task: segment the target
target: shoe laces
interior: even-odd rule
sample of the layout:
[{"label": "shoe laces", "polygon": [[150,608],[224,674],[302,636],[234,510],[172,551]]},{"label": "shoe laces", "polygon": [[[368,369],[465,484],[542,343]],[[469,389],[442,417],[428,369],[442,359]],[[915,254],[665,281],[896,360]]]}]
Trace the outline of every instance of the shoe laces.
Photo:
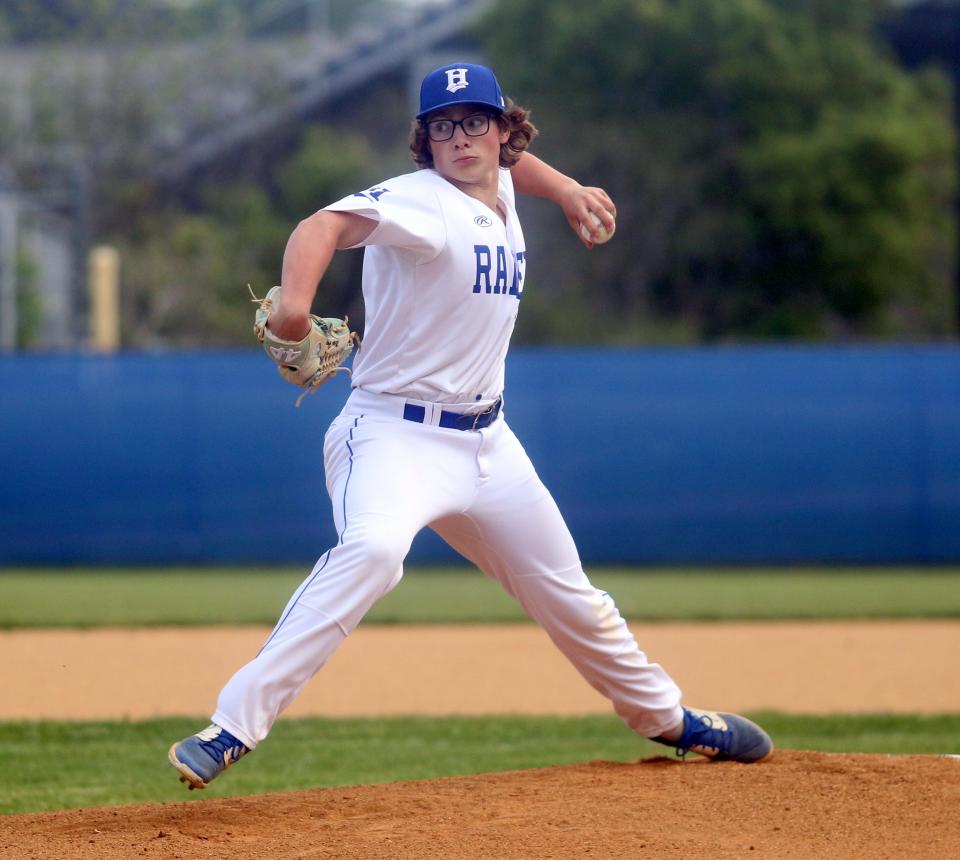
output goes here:
[{"label": "shoe laces", "polygon": [[217,761],[223,761],[225,766],[236,761],[248,752],[248,748],[244,744],[217,725],[213,724],[196,735],[201,741],[204,751]]},{"label": "shoe laces", "polygon": [[682,736],[677,743],[677,755],[684,758],[691,749],[703,748],[715,751],[714,755],[727,752],[731,735],[722,719],[720,727],[715,727],[714,715],[708,712],[695,712],[685,708],[685,724]]}]

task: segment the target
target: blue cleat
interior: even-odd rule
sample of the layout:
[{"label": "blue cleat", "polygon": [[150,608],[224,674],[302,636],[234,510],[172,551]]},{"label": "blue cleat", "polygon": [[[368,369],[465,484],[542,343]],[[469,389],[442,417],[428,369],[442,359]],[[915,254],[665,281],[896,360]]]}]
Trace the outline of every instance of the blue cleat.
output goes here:
[{"label": "blue cleat", "polygon": [[679,756],[683,757],[689,752],[694,752],[717,761],[734,761],[744,763],[757,763],[769,758],[773,751],[772,740],[763,729],[746,718],[733,714],[691,709],[683,707],[684,719],[682,736],[674,742],[661,737],[650,739],[675,748]]},{"label": "blue cleat", "polygon": [[190,790],[206,788],[215,777],[250,751],[244,744],[224,729],[212,723],[208,728],[173,745],[168,752],[169,763],[180,772],[180,782],[188,782]]}]

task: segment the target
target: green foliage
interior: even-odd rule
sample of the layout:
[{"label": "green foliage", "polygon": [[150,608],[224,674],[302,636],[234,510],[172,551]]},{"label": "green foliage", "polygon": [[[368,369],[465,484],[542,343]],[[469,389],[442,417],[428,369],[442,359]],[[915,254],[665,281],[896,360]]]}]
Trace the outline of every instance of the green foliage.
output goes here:
[{"label": "green foliage", "polygon": [[21,349],[31,347],[36,343],[40,330],[42,320],[43,302],[36,283],[37,263],[33,256],[21,249],[17,251],[14,262],[15,272],[16,346]]},{"label": "green foliage", "polygon": [[945,337],[955,326],[951,282],[955,261],[956,138],[950,123],[950,90],[945,78],[930,71],[914,78],[896,66],[873,31],[885,4],[864,0],[841,4],[795,0],[602,0],[585,7],[537,0],[512,0],[494,5],[488,46],[507,92],[534,109],[542,135],[535,148],[567,172],[609,189],[618,207],[618,239],[590,255],[555,241],[556,221],[545,237],[531,233],[531,291],[557,287],[556,314],[581,292],[590,293],[601,330],[627,332],[642,318],[690,321],[701,338]]},{"label": "green foliage", "polygon": [[[285,242],[299,219],[364,184],[369,166],[369,148],[362,137],[313,128],[288,162],[277,165],[274,198],[260,187],[240,181],[224,186],[212,186],[204,195],[204,209],[192,213],[178,207],[148,214],[118,242],[123,259],[124,309],[123,330],[127,346],[142,346],[157,342],[180,345],[201,343],[205,346],[251,344],[252,311],[246,286],[248,282],[259,297],[278,281]],[[346,294],[351,271],[343,264],[330,270],[321,299],[326,314],[347,312],[327,304],[329,297]]]},{"label": "green foliage", "polygon": [[[517,330],[517,342],[691,343],[703,340],[948,338],[956,332],[957,142],[948,80],[932,70],[910,75],[895,63],[878,33],[893,14],[888,0],[604,0],[582,5],[534,0],[498,0],[478,31],[508,93],[531,108],[542,133],[533,150],[583,182],[608,188],[618,206],[618,235],[612,243],[587,253],[572,236],[556,206],[521,199],[530,261],[529,284]],[[276,164],[264,153],[224,170],[230,178],[211,193],[188,188],[189,203],[159,204],[147,178],[158,156],[232,118],[218,108],[220,90],[239,87],[254,107],[283,102],[291,83],[270,72],[272,59],[236,51],[261,36],[297,36],[328,24],[338,33],[389,10],[395,0],[331,0],[325,21],[316,20],[316,6],[291,0],[196,0],[192,3],[56,0],[45,4],[15,0],[0,8],[0,42],[37,46],[31,62],[0,88],[0,143],[25,192],[41,190],[47,171],[36,169],[37,154],[73,152],[95,191],[92,234],[122,248],[125,346],[249,344],[248,280],[259,293],[277,281],[285,238],[299,219],[341,195],[411,167],[402,147],[408,106],[398,83],[372,86],[337,127],[311,129],[289,156],[290,129],[279,129]],[[337,254],[315,309],[361,321],[358,254]],[[163,40],[200,40],[201,49],[183,68],[162,70]],[[108,70],[72,55],[64,44],[105,43],[114,46]]]},{"label": "green foliage", "polygon": [[[141,229],[142,240],[121,243],[125,298],[123,327],[126,346],[150,345],[154,338],[175,346],[201,342],[207,345],[237,343],[244,335],[249,343],[252,314],[246,283],[254,285],[262,296],[273,284],[284,239],[283,225],[276,219],[262,190],[240,186],[221,193],[207,214],[190,214],[174,211],[148,216]],[[269,265],[268,255],[273,255],[273,266]]]},{"label": "green foliage", "polygon": [[[170,37],[190,33],[197,19],[196,10],[182,4],[164,4],[157,2],[132,4],[123,0],[45,0],[41,3],[31,0],[7,0],[0,11],[0,32],[5,40],[18,44],[30,44],[60,41],[85,41],[144,36],[152,31],[158,36]],[[196,5],[210,5],[202,1]]]},{"label": "green foliage", "polygon": [[[614,715],[581,717],[417,717],[338,720],[313,718],[280,720],[266,741],[203,792],[188,793],[165,762],[168,745],[205,725],[204,719],[168,719],[139,722],[0,722],[0,814],[35,812],[84,806],[183,801],[343,785],[366,784],[552,766],[598,760],[630,762],[665,755],[666,749],[633,735]],[[898,754],[959,753],[960,715],[916,716],[875,715],[811,717],[770,714],[753,714],[771,733],[779,749]],[[124,762],[123,768],[103,768],[104,760]]]},{"label": "green foliage", "polygon": [[17,299],[17,348],[28,348],[35,343],[40,333],[43,306],[42,299],[36,284],[37,270],[36,260],[22,249],[17,254],[15,263],[16,271]]},{"label": "green foliage", "polygon": [[374,159],[374,153],[366,140],[359,136],[344,135],[341,131],[319,126],[308,129],[297,152],[277,168],[277,181],[282,194],[281,204],[285,212],[293,217],[301,218],[364,184]]}]

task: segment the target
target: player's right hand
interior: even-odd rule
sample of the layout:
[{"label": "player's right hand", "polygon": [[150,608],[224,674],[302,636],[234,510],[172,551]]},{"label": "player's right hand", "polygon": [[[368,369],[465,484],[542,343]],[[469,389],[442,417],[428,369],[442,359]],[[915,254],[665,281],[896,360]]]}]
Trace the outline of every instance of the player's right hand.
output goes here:
[{"label": "player's right hand", "polygon": [[587,187],[574,183],[567,189],[559,202],[570,226],[575,232],[582,244],[589,248],[593,247],[595,243],[581,233],[582,225],[592,223],[592,216],[596,216],[611,235],[615,227],[616,207],[606,191],[597,187]]}]

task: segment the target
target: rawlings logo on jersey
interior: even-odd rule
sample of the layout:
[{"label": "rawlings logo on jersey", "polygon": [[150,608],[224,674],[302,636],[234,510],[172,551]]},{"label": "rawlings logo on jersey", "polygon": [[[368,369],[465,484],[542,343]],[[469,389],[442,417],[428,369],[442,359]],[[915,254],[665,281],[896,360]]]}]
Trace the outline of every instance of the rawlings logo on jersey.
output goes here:
[{"label": "rawlings logo on jersey", "polygon": [[445,90],[454,93],[469,86],[466,78],[468,69],[464,68],[455,68],[446,70],[448,84]]},{"label": "rawlings logo on jersey", "polygon": [[475,224],[482,227],[490,227],[493,223],[492,219],[487,216],[483,215],[479,215],[474,218]]},{"label": "rawlings logo on jersey", "polygon": [[504,246],[498,245],[493,249],[486,245],[474,245],[476,272],[473,294],[479,293],[515,296],[519,300],[522,294],[526,256],[525,252],[517,252],[510,254],[513,258],[513,275],[509,277],[507,258],[508,251]]}]

